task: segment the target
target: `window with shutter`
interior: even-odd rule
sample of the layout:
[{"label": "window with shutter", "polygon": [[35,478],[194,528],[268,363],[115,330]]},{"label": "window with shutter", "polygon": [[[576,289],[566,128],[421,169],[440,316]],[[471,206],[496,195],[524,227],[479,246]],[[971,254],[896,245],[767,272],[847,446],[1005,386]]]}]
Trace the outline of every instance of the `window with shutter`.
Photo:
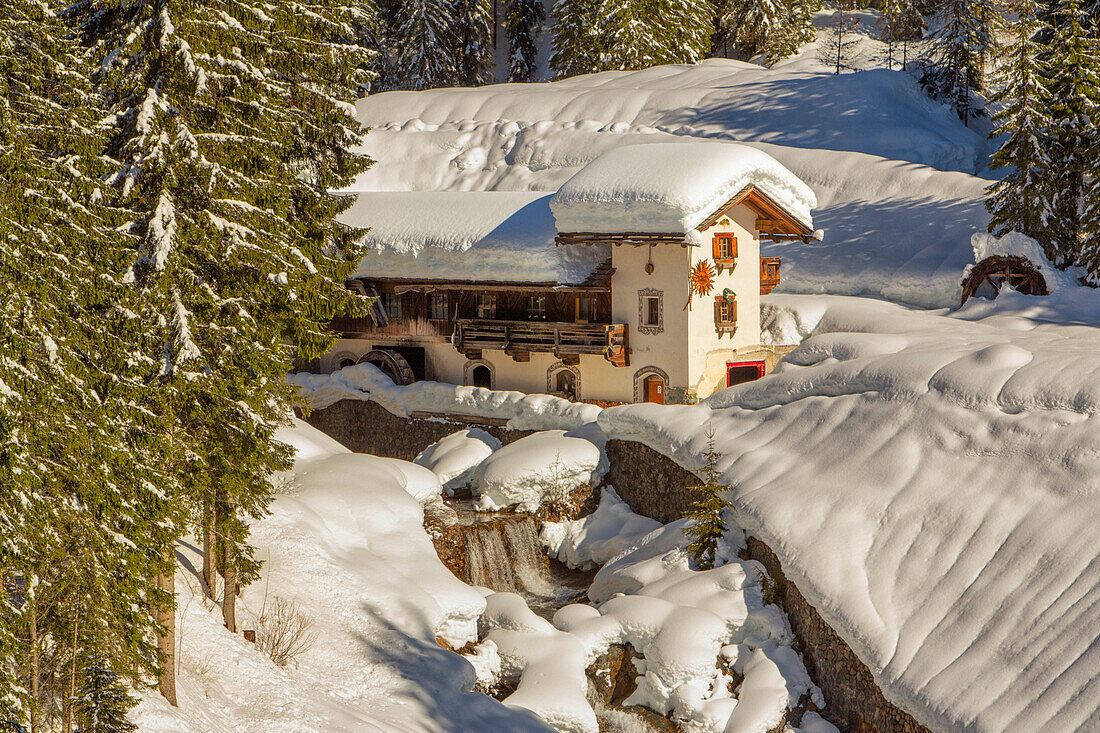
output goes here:
[{"label": "window with shutter", "polygon": [[738,254],[737,245],[737,240],[734,235],[726,233],[714,234],[713,241],[713,259],[719,263],[731,263],[736,260]]},{"label": "window with shutter", "polygon": [[735,297],[733,295],[716,297],[714,306],[715,310],[714,314],[716,331],[720,334],[725,333],[732,333],[736,330],[737,310]]}]

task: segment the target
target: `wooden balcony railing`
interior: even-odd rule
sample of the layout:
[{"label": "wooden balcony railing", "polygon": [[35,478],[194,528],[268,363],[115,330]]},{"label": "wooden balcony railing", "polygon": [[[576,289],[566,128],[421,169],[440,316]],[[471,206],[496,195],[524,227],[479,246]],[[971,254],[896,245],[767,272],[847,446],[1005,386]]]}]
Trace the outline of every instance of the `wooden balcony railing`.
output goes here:
[{"label": "wooden balcony railing", "polygon": [[537,322],[476,319],[457,319],[455,323],[453,343],[459,351],[483,349],[501,349],[513,355],[534,352],[547,352],[562,357],[584,354],[599,354],[616,366],[627,366],[630,360],[626,324],[584,324],[560,322]]},{"label": "wooden balcony railing", "polygon": [[780,282],[780,276],[781,258],[775,257],[761,257],[760,262],[760,273],[761,277],[760,292],[763,296],[769,294]]}]

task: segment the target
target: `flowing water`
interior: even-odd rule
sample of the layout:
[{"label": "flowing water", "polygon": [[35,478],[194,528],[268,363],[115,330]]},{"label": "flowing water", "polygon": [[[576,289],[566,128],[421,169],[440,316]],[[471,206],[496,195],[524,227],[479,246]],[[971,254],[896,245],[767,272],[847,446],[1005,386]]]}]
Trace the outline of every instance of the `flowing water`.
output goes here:
[{"label": "flowing water", "polygon": [[570,570],[560,563],[547,558],[537,537],[537,522],[533,516],[524,514],[487,514],[457,509],[466,553],[465,581],[471,584],[486,587],[498,592],[513,592],[522,596],[534,612],[549,619],[558,608],[573,602],[584,602],[587,588],[591,581],[592,573]]}]

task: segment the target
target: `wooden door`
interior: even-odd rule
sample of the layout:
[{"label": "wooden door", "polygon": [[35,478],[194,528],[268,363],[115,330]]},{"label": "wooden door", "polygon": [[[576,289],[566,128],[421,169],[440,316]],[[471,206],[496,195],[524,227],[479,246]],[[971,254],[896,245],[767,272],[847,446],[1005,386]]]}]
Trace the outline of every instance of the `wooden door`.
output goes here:
[{"label": "wooden door", "polygon": [[658,404],[664,404],[665,400],[664,390],[665,386],[662,377],[652,376],[646,378],[644,383],[645,387],[645,401]]}]

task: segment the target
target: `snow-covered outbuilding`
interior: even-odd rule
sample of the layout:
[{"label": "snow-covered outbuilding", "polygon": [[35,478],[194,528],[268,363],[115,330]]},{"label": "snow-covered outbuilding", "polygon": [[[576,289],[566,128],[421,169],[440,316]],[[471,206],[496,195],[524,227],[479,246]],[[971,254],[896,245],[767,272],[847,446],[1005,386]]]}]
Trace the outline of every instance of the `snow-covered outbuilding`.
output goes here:
[{"label": "snow-covered outbuilding", "polygon": [[366,192],[342,216],[343,223],[368,229],[364,240],[369,250],[349,285],[378,300],[370,318],[337,320],[343,339],[316,367],[326,372],[363,361],[374,362],[398,381],[423,379],[529,392],[549,392],[584,401],[690,403],[726,386],[761,376],[771,361],[760,345],[760,296],[779,284],[779,260],[760,256],[760,239],[813,239],[811,212],[817,202],[809,187],[763,151],[737,144],[705,142],[621,147],[594,159],[551,195],[544,192]]}]

